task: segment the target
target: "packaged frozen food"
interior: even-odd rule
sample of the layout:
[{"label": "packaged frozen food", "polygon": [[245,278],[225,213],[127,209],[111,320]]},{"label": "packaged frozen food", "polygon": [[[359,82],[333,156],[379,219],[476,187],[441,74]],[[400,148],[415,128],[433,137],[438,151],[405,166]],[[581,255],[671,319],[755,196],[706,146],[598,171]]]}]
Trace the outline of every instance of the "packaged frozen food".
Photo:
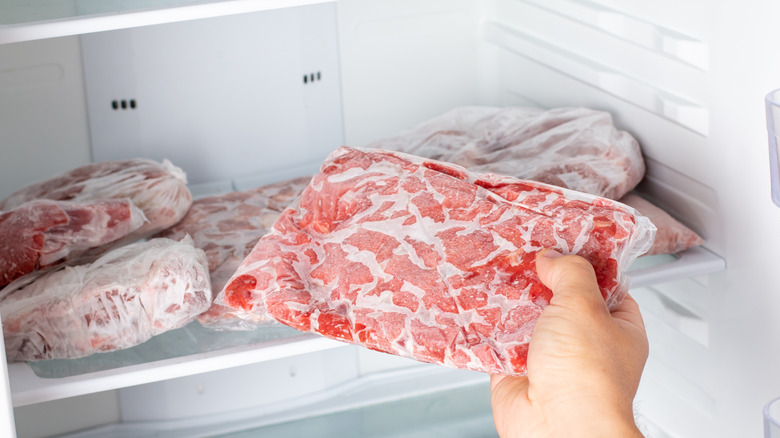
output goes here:
[{"label": "packaged frozen food", "polygon": [[657,229],[652,247],[647,251],[646,255],[669,254],[675,254],[690,248],[699,246],[703,244],[703,238],[695,232],[671,216],[668,212],[652,203],[638,194],[631,192],[619,200],[621,202],[634,208],[649,219],[655,225]]},{"label": "packaged frozen food", "polygon": [[8,210],[19,206],[28,201],[40,199],[75,201],[79,202],[112,199],[129,199],[143,211],[148,221],[126,238],[123,243],[129,242],[150,236],[177,223],[186,213],[192,202],[192,196],[186,185],[186,174],[166,159],[159,163],[151,159],[137,158],[132,159],[91,163],[47,180],[24,187],[0,202],[0,210]]},{"label": "packaged frozen food", "polygon": [[128,198],[103,201],[79,202],[41,200],[29,201],[13,209],[0,214],[0,287],[30,272],[76,258],[89,249],[99,247],[121,239],[142,226],[146,220],[144,214]]},{"label": "packaged frozen food", "polygon": [[180,327],[194,320],[197,315],[208,309],[212,299],[205,254],[193,246],[190,239],[184,239],[180,242],[159,238],[127,245],[110,251],[91,264],[60,267],[22,277],[0,290],[0,316],[2,320],[6,354],[9,361],[33,361],[47,359],[77,358],[100,352],[119,350],[137,345],[160,333]]},{"label": "packaged frozen food", "polygon": [[488,172],[543,182],[612,199],[618,199],[634,188],[644,175],[645,165],[638,142],[630,134],[615,127],[610,113],[582,107],[566,107],[547,110],[523,107],[459,107],[433,118],[397,135],[370,143],[364,147],[398,151],[461,165],[476,173]]},{"label": "packaged frozen food", "polygon": [[518,375],[525,373],[527,349],[536,320],[551,298],[551,291],[542,284],[535,273],[535,254],[545,248],[554,248],[563,253],[581,255],[593,264],[601,291],[608,306],[615,307],[627,292],[628,280],[622,271],[650,247],[655,229],[650,221],[628,206],[602,198],[541,183],[492,174],[477,175],[460,166],[401,153],[342,147],[330,155],[298,200],[283,212],[269,233],[262,237],[215,301],[246,312],[269,313],[278,321],[300,330],[366,346],[371,349],[450,366],[488,372]]},{"label": "packaged frozen food", "polygon": [[[206,197],[194,201],[191,208],[182,220],[174,226],[161,232],[158,236],[178,240],[187,235],[191,236],[196,247],[204,251],[208,259],[211,284],[215,294],[220,291],[255,245],[262,235],[266,234],[281,213],[303,190],[312,177],[308,176],[284,181],[247,190]],[[248,330],[274,321],[266,315],[244,314],[237,310],[215,304],[197,318],[204,327],[222,330]]]}]

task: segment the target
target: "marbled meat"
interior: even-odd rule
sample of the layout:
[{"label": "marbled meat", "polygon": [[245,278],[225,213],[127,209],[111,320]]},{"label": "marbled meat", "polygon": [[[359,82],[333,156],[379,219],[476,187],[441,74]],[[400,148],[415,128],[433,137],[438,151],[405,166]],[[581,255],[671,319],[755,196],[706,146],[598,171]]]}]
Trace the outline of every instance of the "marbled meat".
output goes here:
[{"label": "marbled meat", "polygon": [[627,278],[620,272],[650,247],[655,229],[648,220],[629,207],[610,200],[535,182],[490,174],[476,175],[459,166],[394,152],[342,147],[329,156],[296,203],[287,208],[242,264],[216,301],[247,312],[270,313],[276,320],[300,330],[366,346],[371,349],[460,368],[517,375],[525,372],[528,343],[538,316],[551,297],[551,291],[541,284],[535,272],[535,254],[545,248],[554,248],[566,254],[579,254],[593,263],[601,291],[608,305],[614,308],[627,291]]}]

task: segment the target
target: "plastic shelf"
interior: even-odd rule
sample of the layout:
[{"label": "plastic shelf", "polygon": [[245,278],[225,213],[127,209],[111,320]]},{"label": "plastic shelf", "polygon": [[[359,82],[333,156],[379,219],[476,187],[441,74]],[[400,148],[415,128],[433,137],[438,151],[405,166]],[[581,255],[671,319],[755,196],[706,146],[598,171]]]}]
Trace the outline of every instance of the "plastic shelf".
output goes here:
[{"label": "plastic shelf", "polygon": [[[156,337],[146,343],[130,349],[117,352],[98,354],[82,359],[38,362],[32,365],[25,363],[8,364],[13,406],[20,406],[186,376],[287,357],[306,353],[347,346],[347,344],[310,334],[303,334],[284,326],[273,326],[251,332],[213,332],[194,324]],[[723,271],[726,261],[704,248],[693,248],[674,256],[642,256],[628,272],[633,288]]]},{"label": "plastic shelf", "polygon": [[5,44],[137,27],[215,17],[322,3],[334,2],[337,0],[227,0],[215,1],[193,0],[139,0],[123,2],[95,0],[75,0],[61,2],[57,1],[43,2],[13,2],[0,4],[0,44]]}]

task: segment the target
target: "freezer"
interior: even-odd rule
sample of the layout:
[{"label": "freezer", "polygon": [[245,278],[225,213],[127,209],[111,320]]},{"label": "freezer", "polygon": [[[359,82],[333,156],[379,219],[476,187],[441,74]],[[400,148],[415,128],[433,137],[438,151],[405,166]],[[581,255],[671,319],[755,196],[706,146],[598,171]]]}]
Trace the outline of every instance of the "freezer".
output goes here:
[{"label": "freezer", "polygon": [[[680,252],[639,257],[628,270],[632,296],[640,303],[652,349],[635,403],[638,424],[650,437],[761,436],[763,405],[780,395],[777,309],[779,305],[772,248],[780,239],[780,211],[772,202],[764,95],[779,87],[780,62],[773,58],[772,20],[780,7],[769,1],[622,2],[610,0],[354,0],[320,1],[265,0],[97,2],[83,1],[24,3],[0,0],[0,200],[21,188],[91,163],[140,158],[171,162],[186,174],[186,188],[196,200],[312,176],[330,153],[340,146],[364,147],[408,131],[458,108],[521,108],[536,112],[580,107],[610,115],[614,128],[631,134],[641,148],[645,171],[634,191],[703,238],[703,243]],[[313,433],[330,436],[496,436],[491,420],[487,374],[417,362],[279,326],[236,332],[214,331],[195,323],[160,334],[135,347],[80,358],[0,363],[0,429],[2,436],[307,436]]]}]

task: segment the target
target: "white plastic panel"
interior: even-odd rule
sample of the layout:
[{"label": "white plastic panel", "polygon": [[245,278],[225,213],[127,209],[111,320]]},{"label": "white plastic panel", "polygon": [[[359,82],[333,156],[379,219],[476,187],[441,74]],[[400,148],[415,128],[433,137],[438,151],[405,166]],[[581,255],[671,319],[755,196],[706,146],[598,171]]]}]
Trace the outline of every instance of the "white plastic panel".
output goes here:
[{"label": "white plastic panel", "polygon": [[596,28],[620,38],[646,48],[666,55],[692,65],[702,70],[707,70],[709,66],[709,46],[704,42],[690,36],[666,27],[589,0],[520,0]]},{"label": "white plastic panel", "polygon": [[123,1],[77,0],[23,2],[12,0],[1,0],[0,5],[0,44],[4,44],[105,31],[215,17],[335,1],[336,0],[145,0]]},{"label": "white plastic panel", "polygon": [[89,142],[78,38],[64,38],[0,46],[0,199],[25,186],[87,163],[90,159]]},{"label": "white plastic panel", "polygon": [[343,85],[344,113],[347,145],[360,146],[379,139],[390,136],[458,106],[482,103],[480,99],[481,45],[478,36],[482,2],[475,0],[339,0],[338,5],[339,37]]},{"label": "white plastic panel", "polygon": [[290,169],[317,165],[331,151],[343,143],[338,55],[334,4],[316,5],[88,35],[82,37],[93,159],[97,161],[143,156],[158,159],[167,158],[185,170],[191,183],[203,183],[263,175],[268,182],[289,177]]},{"label": "white plastic panel", "polygon": [[261,362],[209,373],[205,373],[121,389],[119,395],[123,422],[154,421],[195,418],[207,415],[213,416],[230,415],[234,412],[283,403],[296,403],[312,394],[342,385],[358,377],[356,354],[358,347],[341,348],[290,356],[280,360]]},{"label": "white plastic panel", "polygon": [[[238,409],[231,412],[152,421],[127,422],[93,429],[66,436],[70,438],[135,438],[144,437],[171,438],[185,436],[199,437],[228,436],[261,427],[311,418],[391,402],[412,403],[414,398],[468,388],[483,388],[479,399],[468,397],[483,413],[489,413],[488,378],[486,374],[431,365],[418,367],[364,376],[311,392],[304,397],[295,397],[254,408]],[[359,425],[349,423],[343,431],[344,436],[359,436]],[[391,416],[373,420],[396,425],[401,417]],[[492,422],[481,424],[490,437],[493,432]],[[422,426],[427,427],[437,426],[432,414]],[[239,436],[266,436],[257,431]],[[320,429],[319,433],[330,436],[327,431]],[[311,436],[310,432],[293,436]],[[380,423],[366,426],[380,427]]]},{"label": "white plastic panel", "polygon": [[[709,128],[708,110],[701,98],[700,87],[695,78],[700,77],[707,65],[695,66],[679,57],[669,57],[663,46],[672,45],[661,36],[675,35],[676,46],[693,39],[655,24],[642,22],[648,36],[642,35],[641,29],[630,15],[620,13],[591,2],[544,2],[509,0],[499,0],[496,16],[488,19],[484,25],[487,40],[509,51],[660,116],[701,135],[707,135]],[[618,23],[604,24],[605,16],[610,23],[617,19]],[[648,41],[652,42],[652,50],[647,49]],[[566,33],[555,31],[565,27]],[[662,47],[655,47],[657,41]]]}]

